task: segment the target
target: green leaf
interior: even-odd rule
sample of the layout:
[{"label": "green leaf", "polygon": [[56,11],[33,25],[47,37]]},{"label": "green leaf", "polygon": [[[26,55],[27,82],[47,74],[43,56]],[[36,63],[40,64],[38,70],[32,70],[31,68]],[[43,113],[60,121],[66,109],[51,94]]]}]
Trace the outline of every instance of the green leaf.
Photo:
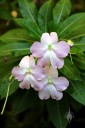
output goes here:
[{"label": "green leaf", "polygon": [[62,69],[60,69],[60,73],[61,71],[63,75],[64,74],[68,79],[78,80],[81,80],[79,72],[77,68],[74,64],[70,63],[72,62],[68,60],[70,59],[65,59],[65,63]]},{"label": "green leaf", "polygon": [[21,13],[24,18],[30,18],[36,25],[36,21],[34,20],[37,20],[37,14],[38,12],[36,7],[34,3],[34,2],[27,0],[19,0],[19,6]]},{"label": "green leaf", "polygon": [[0,40],[6,43],[11,43],[19,41],[25,41],[32,42],[32,39],[30,39],[29,34],[25,29],[14,29],[12,30],[11,30],[5,33],[4,35],[0,36]]},{"label": "green leaf", "polygon": [[16,54],[16,52],[20,55],[24,55],[30,53],[30,45],[32,44],[24,43],[14,43],[10,44],[7,44],[0,47],[0,56],[3,56],[7,55],[5,56],[9,55]]},{"label": "green leaf", "polygon": [[67,91],[69,94],[70,95],[76,100],[80,103],[84,105],[85,105],[85,82],[81,81],[82,82],[78,81],[70,81],[71,84],[67,90]]},{"label": "green leaf", "polygon": [[85,57],[81,56],[77,56],[79,55],[75,56],[74,55],[73,59],[77,67],[81,68],[81,69],[85,70]]},{"label": "green leaf", "polygon": [[[3,97],[4,99],[7,93],[7,90],[9,82],[9,76],[6,76],[3,80],[0,86],[0,92],[1,100]],[[13,94],[18,88],[19,84],[17,81],[13,81],[10,87],[9,95]]]},{"label": "green leaf", "polygon": [[66,117],[65,117],[67,113],[69,110],[68,102],[66,98],[65,100],[64,98],[60,101],[52,100],[48,100],[47,103],[47,107],[49,115],[51,120],[55,126],[57,128],[66,128],[68,122],[67,121]]},{"label": "green leaf", "polygon": [[75,43],[75,45],[77,48],[78,49],[81,51],[85,51],[85,42],[80,41],[77,43]]},{"label": "green leaf", "polygon": [[59,27],[59,37],[64,38],[68,38],[72,39],[80,37],[85,35],[85,13],[77,13],[79,14],[75,14],[67,18]]},{"label": "green leaf", "polygon": [[[37,19],[37,10],[35,5],[34,2],[27,0],[19,0],[19,4],[20,10],[24,18],[26,18],[25,21],[26,19],[26,23],[24,20],[25,27],[29,29],[27,29],[29,33],[31,30],[36,36],[37,34],[38,39],[40,36],[39,34],[41,33],[36,21]],[[21,24],[23,24],[22,22]]]},{"label": "green leaf", "polygon": [[70,0],[59,0],[56,5],[53,11],[53,14],[54,24],[57,25],[61,22],[66,18],[68,17],[71,11],[71,4]]},{"label": "green leaf", "polygon": [[70,53],[75,55],[75,54],[79,53],[78,54],[82,52],[82,51],[79,47],[79,45],[73,44],[75,45],[71,48]]},{"label": "green leaf", "polygon": [[41,7],[39,11],[38,18],[39,27],[40,27],[43,32],[47,32],[48,30],[48,24],[52,21],[53,13],[52,15],[53,7],[53,0],[48,0],[50,1],[45,2]]},{"label": "green leaf", "polygon": [[[11,72],[12,68],[18,64],[21,58],[21,56],[17,57],[11,56],[3,56],[1,57],[0,58],[0,68],[1,66],[0,73],[0,81],[4,79],[3,78]],[[2,67],[3,67],[3,68],[2,69]]]},{"label": "green leaf", "polygon": [[21,18],[17,18],[13,20],[17,23],[17,24],[23,28],[24,28],[28,31],[29,35],[29,36],[33,38],[33,41],[35,39],[39,40],[37,39],[40,39],[41,33],[39,29],[35,24],[30,18],[28,19]]},{"label": "green leaf", "polygon": [[35,105],[37,94],[36,96],[36,92],[30,89],[31,90],[25,91],[27,90],[18,90],[20,91],[15,93],[17,94],[13,95],[12,102],[12,108],[14,113],[17,114],[22,112],[26,110],[32,106],[34,104]]}]

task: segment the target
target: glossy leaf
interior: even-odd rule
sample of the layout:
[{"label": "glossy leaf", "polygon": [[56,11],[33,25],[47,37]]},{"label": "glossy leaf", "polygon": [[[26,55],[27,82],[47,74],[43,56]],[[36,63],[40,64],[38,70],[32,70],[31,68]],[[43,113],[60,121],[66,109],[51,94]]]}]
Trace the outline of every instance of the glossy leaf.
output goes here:
[{"label": "glossy leaf", "polygon": [[76,66],[75,65],[71,63],[72,62],[68,60],[70,59],[65,59],[65,63],[63,68],[61,70],[60,68],[60,73],[61,71],[63,75],[64,74],[67,78],[75,80],[81,80],[79,72]]},{"label": "glossy leaf", "polygon": [[40,32],[40,30],[38,26],[36,21],[37,19],[37,9],[34,3],[34,2],[27,0],[19,0],[19,5],[21,13],[22,14],[25,19],[26,17],[25,27],[28,28],[29,28],[29,32],[32,31],[32,33],[34,29],[35,33],[38,33],[36,34],[39,38],[39,35],[38,35]]},{"label": "glossy leaf", "polygon": [[84,105],[85,105],[85,82],[81,81],[82,82],[78,81],[70,81],[71,84],[67,90],[67,91],[69,94],[70,95],[76,100],[80,103]]},{"label": "glossy leaf", "polygon": [[53,9],[53,14],[54,24],[57,25],[61,22],[66,18],[68,17],[71,11],[71,4],[70,0],[59,0],[56,4],[54,10]]},{"label": "glossy leaf", "polygon": [[[23,54],[24,55],[30,53],[30,45],[32,44],[24,43],[13,43],[11,44],[7,44],[3,46],[0,47],[0,56],[4,56],[9,55],[16,54],[17,51],[21,56]],[[21,54],[20,53],[21,51]]]},{"label": "glossy leaf", "polygon": [[8,56],[4,56],[0,57],[0,68],[1,66],[0,73],[0,81],[3,80],[4,77],[10,73],[11,73],[12,68],[17,65],[18,65],[19,62],[22,57],[20,56],[21,57]]},{"label": "glossy leaf", "polygon": [[24,18],[30,18],[36,25],[36,21],[34,20],[37,20],[37,14],[38,12],[36,7],[33,1],[25,0],[19,0],[19,6],[21,13]]},{"label": "glossy leaf", "polygon": [[27,90],[29,91],[23,90],[19,90],[19,92],[18,92],[13,96],[12,103],[12,108],[14,113],[17,114],[22,112],[26,110],[32,106],[33,105],[35,105],[36,99],[36,92],[32,90]]},{"label": "glossy leaf", "polygon": [[7,32],[1,36],[0,35],[0,40],[6,43],[11,43],[19,41],[24,41],[33,42],[31,38],[30,40],[29,33],[24,29],[14,29],[12,30],[11,30]]},{"label": "glossy leaf", "polygon": [[37,39],[37,40],[40,39],[40,37],[41,33],[39,29],[29,17],[29,19],[25,18],[27,19],[21,18],[16,18],[15,21],[17,24],[23,28],[25,28],[28,32],[30,34],[28,35],[34,39],[32,40]]},{"label": "glossy leaf", "polygon": [[49,100],[47,101],[47,105],[48,113],[52,122],[55,126],[57,128],[66,128],[68,122],[66,118],[66,114],[68,113],[69,109],[69,107],[67,99],[64,99],[63,97],[63,99],[59,101],[53,100]]},{"label": "glossy leaf", "polygon": [[76,66],[84,70],[85,70],[85,57],[81,56],[75,56],[74,58],[73,56],[74,63],[75,61]]},{"label": "glossy leaf", "polygon": [[79,49],[81,51],[85,51],[85,42],[80,41],[74,45],[78,48],[76,49]]},{"label": "glossy leaf", "polygon": [[77,13],[79,14],[75,14],[67,18],[59,27],[59,37],[64,38],[68,38],[72,39],[80,37],[85,35],[85,13]]},{"label": "glossy leaf", "polygon": [[48,0],[50,1],[45,2],[41,7],[39,11],[38,18],[38,22],[40,27],[43,32],[47,32],[48,30],[48,25],[52,20],[53,15],[52,17],[53,13],[52,15],[53,7],[53,0]]},{"label": "glossy leaf", "polygon": [[[6,95],[9,82],[9,77],[7,75],[3,80],[0,86],[0,94],[1,98],[5,98]],[[18,82],[13,80],[13,82],[11,82],[10,90],[9,91],[9,95],[13,94],[18,88],[19,84]]]}]

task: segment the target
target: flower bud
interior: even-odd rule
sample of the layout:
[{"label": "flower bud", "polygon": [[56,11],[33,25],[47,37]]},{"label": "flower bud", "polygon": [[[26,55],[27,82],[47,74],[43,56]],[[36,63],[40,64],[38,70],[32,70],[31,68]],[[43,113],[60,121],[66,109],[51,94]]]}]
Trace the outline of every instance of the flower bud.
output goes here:
[{"label": "flower bud", "polygon": [[71,40],[67,40],[69,41],[67,42],[69,46],[73,46],[74,44]]}]

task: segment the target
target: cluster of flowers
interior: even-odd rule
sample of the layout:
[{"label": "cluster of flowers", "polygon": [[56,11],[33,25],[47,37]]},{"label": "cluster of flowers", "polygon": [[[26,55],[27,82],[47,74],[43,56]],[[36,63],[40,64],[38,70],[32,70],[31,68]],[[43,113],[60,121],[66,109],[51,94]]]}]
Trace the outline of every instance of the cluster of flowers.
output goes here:
[{"label": "cluster of flowers", "polygon": [[34,42],[30,49],[32,55],[23,57],[19,64],[19,66],[14,67],[12,71],[12,75],[19,81],[20,81],[19,87],[23,89],[29,89],[30,87],[30,86],[35,89],[34,90],[38,91],[39,97],[41,100],[45,99],[49,99],[50,97],[54,99],[59,100],[63,97],[63,95],[62,91],[66,90],[69,85],[69,81],[64,77],[63,76],[59,77],[58,76],[58,69],[62,68],[64,64],[64,59],[68,54],[70,51],[70,46],[64,41],[62,41],[58,42],[58,38],[57,33],[53,32],[49,33],[51,34],[47,33],[43,33],[41,37],[41,42]]}]

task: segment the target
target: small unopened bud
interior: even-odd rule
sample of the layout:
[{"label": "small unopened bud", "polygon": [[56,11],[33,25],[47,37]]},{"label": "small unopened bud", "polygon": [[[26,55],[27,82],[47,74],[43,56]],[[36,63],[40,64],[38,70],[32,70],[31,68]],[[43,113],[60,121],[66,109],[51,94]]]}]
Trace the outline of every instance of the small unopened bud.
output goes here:
[{"label": "small unopened bud", "polygon": [[74,116],[72,112],[71,112],[69,107],[69,112],[67,114],[67,119],[70,124],[71,121],[73,117],[74,119]]},{"label": "small unopened bud", "polygon": [[73,46],[74,44],[71,40],[67,40],[69,41],[67,42],[69,46]]},{"label": "small unopened bud", "polygon": [[15,19],[18,15],[17,11],[13,10],[11,13],[11,14]]}]

